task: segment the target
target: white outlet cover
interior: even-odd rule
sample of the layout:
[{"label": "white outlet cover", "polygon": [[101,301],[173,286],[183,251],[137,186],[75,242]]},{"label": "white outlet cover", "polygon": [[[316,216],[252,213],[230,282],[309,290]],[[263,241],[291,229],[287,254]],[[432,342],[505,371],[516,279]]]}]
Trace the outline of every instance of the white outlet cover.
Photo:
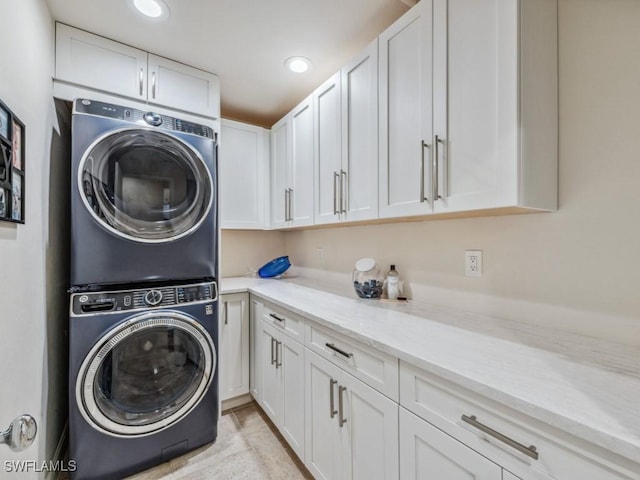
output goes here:
[{"label": "white outlet cover", "polygon": [[469,277],[482,277],[482,251],[478,250],[466,250],[465,253],[465,275]]}]

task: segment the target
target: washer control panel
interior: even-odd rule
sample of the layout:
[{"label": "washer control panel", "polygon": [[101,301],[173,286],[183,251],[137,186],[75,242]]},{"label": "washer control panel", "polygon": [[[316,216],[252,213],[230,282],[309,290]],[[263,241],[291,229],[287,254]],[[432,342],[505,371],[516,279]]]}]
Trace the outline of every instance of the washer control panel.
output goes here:
[{"label": "washer control panel", "polygon": [[142,289],[99,292],[76,293],[71,295],[71,314],[75,316],[148,309],[167,307],[190,303],[209,302],[217,299],[217,286],[215,282],[165,287],[158,287]]}]

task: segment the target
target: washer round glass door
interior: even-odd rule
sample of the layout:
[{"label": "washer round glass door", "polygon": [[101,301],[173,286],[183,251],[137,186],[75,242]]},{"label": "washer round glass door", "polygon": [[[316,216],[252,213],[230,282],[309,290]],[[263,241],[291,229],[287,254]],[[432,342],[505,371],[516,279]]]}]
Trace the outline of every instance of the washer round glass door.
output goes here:
[{"label": "washer round glass door", "polygon": [[82,157],[78,173],[78,185],[85,207],[101,225],[116,235],[139,242],[154,243],[170,241],[187,235],[196,230],[205,219],[211,207],[213,196],[213,184],[211,175],[199,152],[178,138],[166,133],[140,127],[112,131],[95,140]]},{"label": "washer round glass door", "polygon": [[162,311],[136,315],[108,332],[94,345],[81,366],[76,385],[76,400],[83,417],[97,429],[114,436],[136,436],[149,434],[163,429],[184,417],[202,400],[208,389],[215,371],[216,359],[214,344],[205,329],[191,317],[175,311]]}]

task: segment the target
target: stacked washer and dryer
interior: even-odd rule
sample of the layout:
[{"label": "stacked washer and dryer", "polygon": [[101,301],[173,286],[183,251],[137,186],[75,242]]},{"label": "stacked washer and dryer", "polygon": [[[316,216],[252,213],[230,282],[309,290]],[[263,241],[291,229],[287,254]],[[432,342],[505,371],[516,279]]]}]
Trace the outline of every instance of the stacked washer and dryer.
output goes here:
[{"label": "stacked washer and dryer", "polygon": [[212,128],[169,116],[81,98],[74,102],[72,116],[71,260],[69,421],[70,459],[77,463],[72,479],[116,479],[150,467],[216,440],[218,419],[217,352],[217,217],[216,138]]}]

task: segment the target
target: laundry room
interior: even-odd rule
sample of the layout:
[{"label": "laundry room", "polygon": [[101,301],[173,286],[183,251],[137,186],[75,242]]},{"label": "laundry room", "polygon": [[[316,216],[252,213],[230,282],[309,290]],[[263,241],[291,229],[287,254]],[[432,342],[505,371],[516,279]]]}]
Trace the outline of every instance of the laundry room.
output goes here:
[{"label": "laundry room", "polygon": [[640,480],[640,307],[638,281],[640,142],[640,3],[636,0],[352,0],[251,2],[215,0],[0,0],[0,303],[0,479],[330,479]]}]

